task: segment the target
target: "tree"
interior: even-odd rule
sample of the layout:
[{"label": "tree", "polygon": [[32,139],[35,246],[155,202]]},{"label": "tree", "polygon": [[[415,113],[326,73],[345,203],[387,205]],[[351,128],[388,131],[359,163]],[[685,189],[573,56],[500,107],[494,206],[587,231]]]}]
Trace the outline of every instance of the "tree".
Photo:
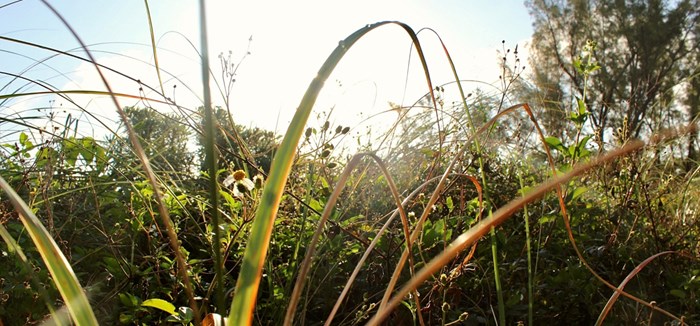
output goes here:
[{"label": "tree", "polygon": [[[696,38],[700,4],[695,0],[667,2],[660,0],[630,0],[626,1],[610,0],[532,0],[527,3],[533,20],[534,30],[532,48],[533,54],[530,65],[534,72],[534,88],[546,90],[538,94],[555,114],[561,116],[576,98],[585,99],[593,131],[599,134],[601,144],[610,127],[626,125],[630,137],[638,137],[678,123],[676,119],[685,115],[672,89],[689,75],[687,67],[699,63],[690,56],[700,50],[700,44]],[[583,75],[575,67],[589,41],[593,41],[597,46],[592,54],[600,68],[586,86]],[[550,116],[545,121],[558,119]]]},{"label": "tree", "polygon": [[[138,138],[154,170],[160,174],[173,177],[191,175],[194,165],[194,155],[188,148],[189,131],[187,127],[178,115],[170,113],[161,113],[149,108],[126,107],[124,111]],[[119,157],[122,162],[115,162],[123,168],[134,171],[140,171],[140,163],[133,153],[130,142],[125,137],[116,137],[111,140],[113,157]],[[126,170],[121,173],[128,173]]]},{"label": "tree", "polygon": [[[688,119],[692,124],[696,124],[700,118],[700,68],[697,63],[700,62],[700,52],[696,51],[688,60],[689,62],[686,66],[690,68],[688,72],[689,76],[686,86],[686,96],[684,102],[688,109]],[[697,147],[698,133],[697,128],[691,130],[688,139],[688,143],[686,169],[689,171],[697,165],[700,158]],[[695,42],[698,42],[698,36],[700,36],[700,24],[696,24],[694,34]]]}]

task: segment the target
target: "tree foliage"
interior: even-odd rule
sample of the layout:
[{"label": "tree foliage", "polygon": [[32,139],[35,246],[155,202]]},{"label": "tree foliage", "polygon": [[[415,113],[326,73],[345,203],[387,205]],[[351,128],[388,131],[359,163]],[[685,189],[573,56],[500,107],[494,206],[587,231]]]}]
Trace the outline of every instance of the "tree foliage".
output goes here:
[{"label": "tree foliage", "polygon": [[[173,177],[177,176],[181,177],[191,175],[193,171],[195,157],[188,147],[190,132],[182,117],[172,113],[162,113],[150,108],[127,107],[123,110],[134,129],[154,170],[162,172]],[[127,171],[138,171],[140,164],[133,153],[131,145],[126,137],[112,137],[110,142],[113,147],[113,152],[119,156],[115,164],[122,169],[120,173],[130,173]],[[120,126],[120,130],[124,130],[124,126]]]},{"label": "tree foliage", "polygon": [[[600,134],[601,142],[609,134],[609,127],[621,127],[625,120],[630,137],[639,137],[669,126],[685,122],[689,119],[674,88],[691,75],[692,68],[698,65],[696,53],[700,50],[697,33],[700,11],[700,4],[695,0],[669,2],[658,0],[639,0],[621,1],[605,0],[593,1],[571,0],[532,0],[527,3],[533,19],[534,32],[532,45],[533,55],[531,63],[535,86],[547,111],[549,126],[555,133],[562,132],[563,125],[556,123],[567,114],[567,108],[577,98],[586,100],[587,109],[591,115],[591,128]],[[588,89],[591,96],[584,94],[586,89],[584,77],[575,67],[589,41],[596,44],[592,54],[601,68],[592,79]]]},{"label": "tree foliage", "polygon": [[[250,173],[255,174],[258,170],[268,174],[277,142],[277,137],[273,132],[255,127],[246,127],[235,123],[228,110],[218,107],[213,111],[219,127],[216,140],[216,146],[220,156],[218,160],[221,168],[227,168],[232,166],[236,169],[250,169]],[[204,139],[201,133],[198,138],[200,148],[198,155],[201,163],[204,164],[204,160],[203,143]],[[198,111],[203,120],[204,115],[203,107],[199,107]],[[201,170],[206,170],[203,166]]]}]

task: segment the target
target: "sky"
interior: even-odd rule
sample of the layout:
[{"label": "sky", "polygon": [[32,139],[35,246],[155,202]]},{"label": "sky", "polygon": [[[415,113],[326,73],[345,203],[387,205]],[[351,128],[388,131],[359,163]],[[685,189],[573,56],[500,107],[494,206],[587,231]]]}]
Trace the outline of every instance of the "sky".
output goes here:
[{"label": "sky", "polygon": [[[532,32],[530,16],[522,0],[368,1],[208,1],[206,10],[214,105],[224,105],[226,101],[216,85],[223,87],[219,54],[230,57],[236,72],[229,96],[231,111],[236,122],[248,126],[256,126],[283,133],[307,87],[327,57],[343,38],[365,25],[381,21],[401,21],[414,29],[431,28],[442,38],[451,54],[461,79],[480,81],[474,85],[498,84],[498,57],[505,40],[505,47],[525,49]],[[368,34],[349,50],[327,82],[313,112],[330,112],[330,119],[337,124],[357,126],[363,118],[377,115],[371,124],[396,119],[391,113],[378,114],[390,108],[388,102],[410,105],[429,89],[407,34],[398,25],[384,25]],[[138,80],[160,90],[154,62],[145,2],[133,0],[72,0],[67,1],[48,1],[74,29],[100,63],[127,75],[133,79],[109,73],[105,75],[116,93],[140,95]],[[202,105],[198,1],[188,0],[148,1],[165,94],[182,106],[193,109]],[[84,61],[8,40],[0,40],[0,95],[45,90],[38,82],[63,90],[105,90],[93,66]],[[75,38],[56,15],[39,0],[0,0],[0,36],[61,50],[82,57],[86,56]],[[72,95],[73,103],[53,95],[16,98],[0,101],[0,117],[42,115],[35,109],[50,107],[56,112],[56,121],[63,122],[67,113],[81,121],[80,133],[86,135],[103,133],[105,128],[113,128],[117,113],[110,99],[102,96]],[[454,80],[436,35],[423,30],[418,36],[424,48],[434,86]],[[119,106],[151,105],[160,110],[170,110],[156,103],[121,97]],[[144,88],[145,97],[158,98],[153,91]],[[13,79],[10,73],[32,81]],[[6,124],[0,124],[0,132],[9,128]]]}]

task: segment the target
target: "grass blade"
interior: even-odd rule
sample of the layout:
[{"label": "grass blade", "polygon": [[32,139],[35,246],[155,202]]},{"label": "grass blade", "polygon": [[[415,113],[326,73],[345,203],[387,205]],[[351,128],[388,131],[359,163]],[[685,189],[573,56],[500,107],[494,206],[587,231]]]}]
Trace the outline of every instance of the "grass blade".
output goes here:
[{"label": "grass blade", "polygon": [[604,308],[601,312],[595,325],[601,325],[619,297],[621,292],[630,280],[652,261],[657,258],[664,255],[678,253],[674,251],[664,251],[651,256],[646,259],[641,263],[635,267],[633,271],[629,273],[627,277],[623,280],[617,288],[620,291],[615,291],[609,299],[606,304]]},{"label": "grass blade", "polygon": [[51,299],[34,272],[27,258],[22,249],[5,227],[0,223],[0,237],[4,240],[7,245],[8,251],[17,255],[26,272],[29,274],[33,285],[45,303],[56,325],[63,325],[63,324],[53,304]]},{"label": "grass blade", "polygon": [[[530,217],[527,205],[523,206],[523,213],[526,241],[527,260],[528,282],[528,325],[535,325],[533,320],[534,316],[534,297],[533,293],[534,283],[534,278],[532,262],[532,252],[531,247],[530,228],[529,223]],[[520,190],[524,195],[525,189],[523,180],[522,175],[518,175],[520,186]]]},{"label": "grass blade", "polygon": [[152,22],[152,18],[148,2],[148,0],[144,0],[149,27],[150,37],[151,43],[154,59],[154,63],[161,91],[162,94],[166,94],[165,93],[162,80],[160,71],[156,45],[155,41],[153,24]]},{"label": "grass blade", "polygon": [[216,137],[216,123],[211,102],[211,96],[209,78],[209,74],[210,70],[209,66],[208,43],[206,24],[206,19],[205,0],[200,0],[200,29],[203,89],[205,116],[205,124],[204,128],[205,142],[205,154],[206,152],[205,165],[209,174],[209,189],[210,211],[213,226],[214,236],[213,242],[215,279],[215,304],[219,313],[223,313],[224,309],[223,278],[223,261],[221,249],[220,234],[219,198],[217,152],[215,147]]},{"label": "grass blade", "polygon": [[138,158],[150,184],[153,188],[153,196],[156,201],[161,219],[167,231],[170,246],[173,251],[176,258],[179,273],[191,308],[194,312],[195,323],[199,324],[200,318],[188,272],[188,266],[181,251],[174,225],[163,199],[158,180],[146,154],[136,134],[134,129],[119,102],[105,76],[96,61],[94,57],[80,37],[72,27],[58,11],[45,0],[42,0],[45,6],[49,8],[70,32],[82,47],[92,63],[106,88],[126,129],[134,150]]},{"label": "grass blade", "polygon": [[4,179],[0,175],[0,188],[4,190],[12,204],[19,214],[21,220],[47,267],[74,321],[78,325],[98,325],[96,318],[87,298],[70,264],[46,229],[26,204]]},{"label": "grass blade", "polygon": [[296,152],[296,148],[314,104],[326,80],[350,47],[363,36],[375,28],[388,24],[396,24],[402,27],[412,39],[421,57],[428,84],[432,95],[432,86],[424,57],[415,33],[409,26],[399,22],[382,22],[368,25],[358,30],[340,42],[336,48],[326,60],[306,91],[272,162],[270,175],[263,192],[262,199],[253,223],[248,244],[245,251],[242,265],[229,315],[231,322],[235,325],[248,325],[252,323],[252,317],[263,267],[275,219],[281,198]]},{"label": "grass blade", "polygon": [[[362,157],[369,156],[377,164],[386,180],[397,206],[397,210],[401,218],[404,234],[406,238],[407,250],[411,250],[409,223],[398,192],[394,182],[385,165],[379,157],[372,153],[361,153],[355,155],[346,166],[339,177],[335,187],[325,206],[321,218],[318,223],[317,228],[310,243],[309,244],[298,275],[287,309],[284,325],[292,325],[298,302],[315,252],[316,246],[324,228],[325,224],[335,207],[337,200],[345,186],[350,174],[361,161]],[[416,294],[416,305],[420,306],[419,298]]]},{"label": "grass blade", "polygon": [[544,196],[546,192],[550,191],[559,185],[595,167],[604,162],[609,161],[619,156],[625,155],[643,147],[644,143],[640,141],[633,141],[624,147],[608,153],[587,163],[578,165],[565,174],[561,174],[538,186],[524,196],[510,202],[495,212],[488,218],[482,221],[461,235],[450,244],[447,249],[433,259],[401,288],[395,296],[369,321],[367,325],[378,325],[386,318],[393,309],[399,305],[405,296],[454,258],[465,248],[485,235],[494,227],[501,224],[526,204]]}]

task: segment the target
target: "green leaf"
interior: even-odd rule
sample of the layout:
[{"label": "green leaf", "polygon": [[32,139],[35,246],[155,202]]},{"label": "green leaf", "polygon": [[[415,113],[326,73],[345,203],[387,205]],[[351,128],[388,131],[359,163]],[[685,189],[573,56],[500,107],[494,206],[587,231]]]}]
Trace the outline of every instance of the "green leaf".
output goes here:
[{"label": "green leaf", "polygon": [[578,113],[580,115],[585,115],[587,112],[587,107],[584,100],[577,97]]},{"label": "green leaf", "polygon": [[63,149],[64,157],[65,161],[68,166],[75,166],[75,161],[76,163],[80,151],[75,142],[76,140],[73,138],[68,138],[63,143]]},{"label": "green leaf", "polygon": [[28,139],[28,135],[26,133],[22,132],[21,132],[19,136],[19,140],[20,144],[24,145]]},{"label": "green leaf", "polygon": [[571,199],[572,201],[577,199],[578,198],[587,191],[589,190],[587,189],[589,188],[581,186],[583,187],[579,187],[575,188],[571,196]]},{"label": "green leaf", "polygon": [[322,212],[324,208],[322,203],[315,199],[311,199],[309,203],[309,205],[310,207],[318,212]]},{"label": "green leaf", "polygon": [[86,163],[87,164],[91,163],[94,159],[96,150],[94,148],[99,147],[95,142],[93,138],[89,137],[86,137],[81,140],[82,146],[80,149],[80,155],[85,159]]},{"label": "green leaf", "polygon": [[106,257],[104,258],[103,259],[103,263],[104,263],[107,270],[108,271],[113,274],[117,274],[122,272],[120,266],[119,262],[115,258],[111,257]]},{"label": "green leaf", "polygon": [[452,200],[451,196],[448,196],[446,200],[446,204],[449,213],[453,213],[452,212],[454,208],[453,200]]},{"label": "green leaf", "polygon": [[559,138],[553,136],[549,136],[545,138],[545,143],[551,148],[556,150],[560,152],[566,156],[568,156],[568,148],[563,144]]},{"label": "green leaf", "polygon": [[555,148],[562,145],[561,140],[556,137],[552,136],[549,136],[545,138],[545,142],[551,147]]},{"label": "green leaf", "polygon": [[149,299],[144,301],[141,305],[143,307],[150,307],[155,308],[170,314],[171,315],[176,315],[175,308],[175,306],[169,302],[162,299],[154,298],[156,299]]},{"label": "green leaf", "polygon": [[532,187],[530,186],[525,186],[523,187],[522,187],[519,191],[522,196],[526,195],[528,192],[532,190]]},{"label": "green leaf", "polygon": [[584,72],[582,66],[583,66],[582,62],[581,57],[578,57],[574,59],[572,63],[578,72],[582,73]]},{"label": "green leaf", "polygon": [[581,139],[577,145],[570,148],[569,149],[569,153],[571,157],[578,158],[584,158],[590,155],[590,151],[588,151],[585,147],[592,136],[588,135]]},{"label": "green leaf", "polygon": [[552,222],[556,220],[556,216],[552,215],[546,215],[542,217],[538,220],[539,225],[540,224],[546,224]]},{"label": "green leaf", "polygon": [[672,289],[671,291],[670,289],[670,294],[677,297],[681,299],[685,299],[686,297],[686,296],[685,292],[679,289]]},{"label": "green leaf", "polygon": [[119,298],[123,305],[127,307],[135,307],[139,306],[139,301],[138,297],[135,296],[128,293],[119,293]]},{"label": "green leaf", "polygon": [[181,320],[186,323],[190,322],[193,318],[194,314],[191,308],[184,306],[178,308],[178,312],[177,313]]},{"label": "green leaf", "polygon": [[96,149],[96,165],[97,169],[99,172],[103,171],[106,166],[107,162],[107,159],[105,149],[101,146],[97,146]]},{"label": "green leaf", "polygon": [[56,152],[53,148],[49,147],[42,147],[36,154],[36,163],[37,167],[43,167],[48,163],[55,162],[55,158],[57,157],[57,153]]},{"label": "green leaf", "polygon": [[320,177],[319,179],[321,183],[323,188],[325,189],[329,189],[330,187],[330,186],[328,182],[324,177]]},{"label": "green leaf", "polygon": [[588,116],[587,107],[584,100],[580,98],[576,97],[577,103],[577,109],[573,112],[571,114],[569,118],[569,120],[570,120],[576,124],[578,128],[582,128],[581,127],[586,121]]},{"label": "green leaf", "polygon": [[121,324],[130,324],[133,319],[133,315],[132,317],[131,315],[122,313],[122,314],[119,315],[119,320]]}]

